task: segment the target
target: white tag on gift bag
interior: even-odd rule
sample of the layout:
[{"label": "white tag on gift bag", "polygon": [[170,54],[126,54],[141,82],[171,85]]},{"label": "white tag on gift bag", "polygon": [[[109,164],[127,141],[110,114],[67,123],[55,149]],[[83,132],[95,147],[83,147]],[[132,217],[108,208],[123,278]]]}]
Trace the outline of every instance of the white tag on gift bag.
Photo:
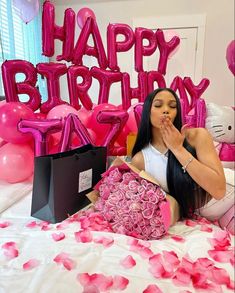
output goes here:
[{"label": "white tag on gift bag", "polygon": [[79,173],[79,178],[78,191],[79,193],[92,187],[92,169],[89,169]]}]

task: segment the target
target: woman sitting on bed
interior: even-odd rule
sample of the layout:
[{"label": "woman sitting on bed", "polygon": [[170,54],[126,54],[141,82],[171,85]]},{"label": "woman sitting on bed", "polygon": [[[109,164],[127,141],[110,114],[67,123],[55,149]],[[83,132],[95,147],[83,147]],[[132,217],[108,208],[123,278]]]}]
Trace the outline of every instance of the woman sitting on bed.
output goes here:
[{"label": "woman sitting on bed", "polygon": [[227,196],[229,201],[233,200],[233,195],[225,196],[226,192],[226,183],[223,169],[214,147],[212,139],[208,131],[203,128],[194,128],[188,129],[182,126],[180,104],[179,99],[174,91],[168,88],[159,88],[148,95],[144,103],[141,120],[137,137],[132,153],[132,164],[141,170],[144,170],[152,175],[159,183],[166,193],[169,193],[179,203],[180,209],[180,218],[188,218],[192,217],[193,213],[207,205],[212,201],[216,203],[213,207],[214,219],[218,218],[226,211],[228,207],[224,207]]}]

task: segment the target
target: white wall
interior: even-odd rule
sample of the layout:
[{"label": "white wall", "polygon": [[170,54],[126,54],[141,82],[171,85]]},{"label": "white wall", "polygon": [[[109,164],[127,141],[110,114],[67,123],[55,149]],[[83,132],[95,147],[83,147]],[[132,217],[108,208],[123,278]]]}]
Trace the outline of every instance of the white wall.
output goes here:
[{"label": "white wall", "polygon": [[[106,30],[109,23],[122,23],[132,25],[133,18],[148,17],[152,17],[176,15],[206,14],[206,26],[204,50],[203,73],[203,77],[210,79],[210,85],[203,96],[207,102],[214,102],[221,105],[234,105],[234,77],[227,66],[225,55],[227,47],[230,41],[234,39],[234,0],[227,0],[223,1],[219,0],[157,0],[115,1],[99,1],[89,0],[83,1],[75,0],[69,1],[53,0],[56,10],[56,23],[62,26],[65,8],[71,8],[76,12],[83,7],[89,7],[94,11],[105,48],[106,48]],[[119,53],[118,58],[119,62],[125,67],[125,71],[131,73],[132,69],[130,63],[130,58],[133,58],[133,52],[129,52],[129,54]],[[64,77],[61,82],[61,97],[66,100],[68,96],[66,79]],[[98,83],[93,85],[93,102],[97,102],[97,95]],[[54,57],[61,52],[61,42],[56,41],[56,52]],[[120,104],[116,97],[110,97],[110,103]],[[76,31],[76,41],[80,31],[77,26]],[[96,60],[92,60],[91,65],[95,64]]]}]

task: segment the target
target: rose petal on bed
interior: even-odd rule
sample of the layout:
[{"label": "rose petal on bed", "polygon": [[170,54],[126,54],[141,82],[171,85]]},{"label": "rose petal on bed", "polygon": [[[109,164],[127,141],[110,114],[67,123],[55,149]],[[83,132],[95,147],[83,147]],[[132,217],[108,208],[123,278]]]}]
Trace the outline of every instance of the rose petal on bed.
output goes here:
[{"label": "rose petal on bed", "polygon": [[11,225],[11,222],[7,221],[3,221],[5,222],[0,222],[0,228],[5,228]]},{"label": "rose petal on bed", "polygon": [[66,269],[70,271],[71,270],[75,268],[76,266],[76,262],[74,261],[70,258],[65,258],[62,263],[63,263],[63,265]]},{"label": "rose petal on bed", "polygon": [[102,236],[100,237],[94,238],[93,240],[94,242],[99,244],[103,244],[104,247],[109,247],[113,245],[114,241],[115,240],[111,237],[106,237]]},{"label": "rose petal on bed", "polygon": [[129,269],[135,266],[136,265],[136,261],[134,259],[131,255],[126,256],[124,259],[123,258],[120,262],[120,263],[124,268]]},{"label": "rose petal on bed", "polygon": [[148,259],[154,255],[153,251],[150,249],[146,247],[141,247],[143,248],[139,250],[139,254],[142,258],[147,259]]},{"label": "rose petal on bed", "polygon": [[129,283],[129,280],[126,278],[122,276],[117,275],[113,277],[113,284],[111,288],[113,290],[125,290]]},{"label": "rose petal on bed", "polygon": [[51,229],[50,225],[51,224],[45,221],[44,221],[40,223],[39,222],[39,226],[40,226],[42,231],[47,231]]},{"label": "rose petal on bed", "polygon": [[9,259],[12,259],[18,257],[19,253],[20,252],[16,249],[11,247],[12,248],[7,249],[4,251],[4,255]]},{"label": "rose petal on bed", "polygon": [[212,227],[208,226],[210,225],[205,224],[203,225],[201,225],[200,231],[206,232],[210,232],[209,233],[213,231]]},{"label": "rose petal on bed", "polygon": [[182,236],[176,235],[172,235],[171,238],[177,242],[183,242],[181,243],[185,242],[185,240]]},{"label": "rose petal on bed", "polygon": [[185,257],[182,258],[181,265],[183,268],[191,274],[193,274],[194,270],[194,264],[192,260],[185,256]]},{"label": "rose petal on bed", "polygon": [[59,254],[53,259],[56,263],[64,263],[62,262],[70,256],[66,253],[63,252]]},{"label": "rose petal on bed", "polygon": [[222,251],[212,250],[208,250],[208,253],[210,257],[214,259],[214,260],[218,262],[225,263],[230,262],[231,264],[231,261],[234,257],[234,252],[232,250]]},{"label": "rose petal on bed", "polygon": [[229,233],[227,231],[223,230],[218,230],[220,231],[216,231],[213,236],[215,237],[211,238],[208,238],[209,243],[214,247],[214,249],[218,251],[227,250],[228,248],[231,244],[231,237]]},{"label": "rose petal on bed", "polygon": [[100,293],[100,290],[94,285],[86,285],[88,286],[84,286],[83,291],[82,293]]},{"label": "rose petal on bed", "polygon": [[82,286],[87,286],[89,284],[90,280],[90,275],[87,273],[80,273],[78,274],[77,275],[77,279]]},{"label": "rose petal on bed", "polygon": [[3,250],[4,249],[7,249],[16,248],[16,243],[12,241],[8,242],[7,242],[2,245]]},{"label": "rose petal on bed", "polygon": [[36,221],[33,221],[29,222],[27,225],[26,223],[26,227],[30,228],[34,228],[38,226],[37,222]]},{"label": "rose petal on bed", "polygon": [[90,275],[90,279],[88,285],[94,285],[101,291],[106,291],[112,287],[113,283],[113,278],[110,276],[105,276],[104,274],[100,274],[97,273]]},{"label": "rose petal on bed", "polygon": [[88,243],[86,242],[91,242],[92,240],[92,235],[90,231],[88,230],[82,230],[84,231],[80,231],[73,233],[75,234],[75,238],[77,242]]},{"label": "rose petal on bed", "polygon": [[[214,266],[214,262],[209,259],[205,257],[206,258],[198,258],[196,262],[194,263],[196,264],[200,264],[200,266],[202,266],[204,268],[208,268]],[[195,269],[195,266],[194,267]]]},{"label": "rose petal on bed", "polygon": [[190,284],[191,280],[191,274],[183,268],[181,267],[180,267],[175,271],[174,275],[172,279],[173,279],[173,283],[177,286],[188,286]]},{"label": "rose petal on bed", "polygon": [[172,277],[174,272],[174,268],[172,265],[162,258],[161,254],[156,254],[148,260],[151,266],[149,269],[149,270],[153,275],[156,278],[168,278]]},{"label": "rose petal on bed", "polygon": [[163,292],[158,286],[154,284],[149,284],[151,285],[148,285],[146,289],[144,289],[143,293],[163,293]]},{"label": "rose petal on bed", "polygon": [[68,221],[63,221],[63,222],[57,225],[56,226],[57,231],[58,230],[62,230],[67,228],[69,225]]},{"label": "rose petal on bed", "polygon": [[62,233],[56,234],[58,233],[52,233],[51,235],[55,242],[56,241],[60,241],[64,239],[65,238],[65,234],[61,232]]},{"label": "rose petal on bed", "polygon": [[228,289],[235,290],[235,282],[232,280],[230,280],[230,282],[227,286]]},{"label": "rose petal on bed", "polygon": [[222,290],[220,285],[212,283],[209,283],[206,275],[205,274],[196,272],[196,273],[192,275],[192,279],[193,287],[196,289],[202,290],[203,289],[206,291],[204,292],[222,293]]},{"label": "rose petal on bed", "polygon": [[199,224],[195,221],[188,219],[186,220],[185,221],[185,225],[187,226],[194,227]]},{"label": "rose petal on bed", "polygon": [[227,272],[222,268],[220,268],[214,267],[212,271],[212,281],[213,281],[218,284],[224,284],[228,286],[230,283],[230,278]]},{"label": "rose petal on bed", "polygon": [[180,264],[180,262],[177,255],[174,251],[167,251],[163,250],[163,255],[165,259],[166,260],[173,265],[176,266]]},{"label": "rose petal on bed", "polygon": [[30,259],[29,261],[23,264],[23,269],[26,270],[30,270],[38,266],[40,262],[38,261],[40,260],[34,259]]}]

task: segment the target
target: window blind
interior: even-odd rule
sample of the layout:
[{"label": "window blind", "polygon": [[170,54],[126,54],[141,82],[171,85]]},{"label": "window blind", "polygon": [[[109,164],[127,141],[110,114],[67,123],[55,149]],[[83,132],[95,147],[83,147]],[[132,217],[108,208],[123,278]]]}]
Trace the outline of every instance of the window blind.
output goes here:
[{"label": "window blind", "polygon": [[[35,65],[41,62],[48,62],[48,58],[42,55],[41,26],[41,4],[40,6],[40,10],[37,16],[31,21],[27,24],[24,23],[17,14],[12,4],[12,1],[6,0],[1,0],[0,3],[0,67],[5,60],[20,59],[28,61]],[[43,101],[47,100],[46,82],[39,74],[36,86],[38,86]],[[25,80],[25,74],[17,74],[16,78],[17,82]],[[0,95],[4,95],[4,91],[1,73],[0,76]],[[28,101],[28,96],[26,95],[19,95],[20,101]]]}]

